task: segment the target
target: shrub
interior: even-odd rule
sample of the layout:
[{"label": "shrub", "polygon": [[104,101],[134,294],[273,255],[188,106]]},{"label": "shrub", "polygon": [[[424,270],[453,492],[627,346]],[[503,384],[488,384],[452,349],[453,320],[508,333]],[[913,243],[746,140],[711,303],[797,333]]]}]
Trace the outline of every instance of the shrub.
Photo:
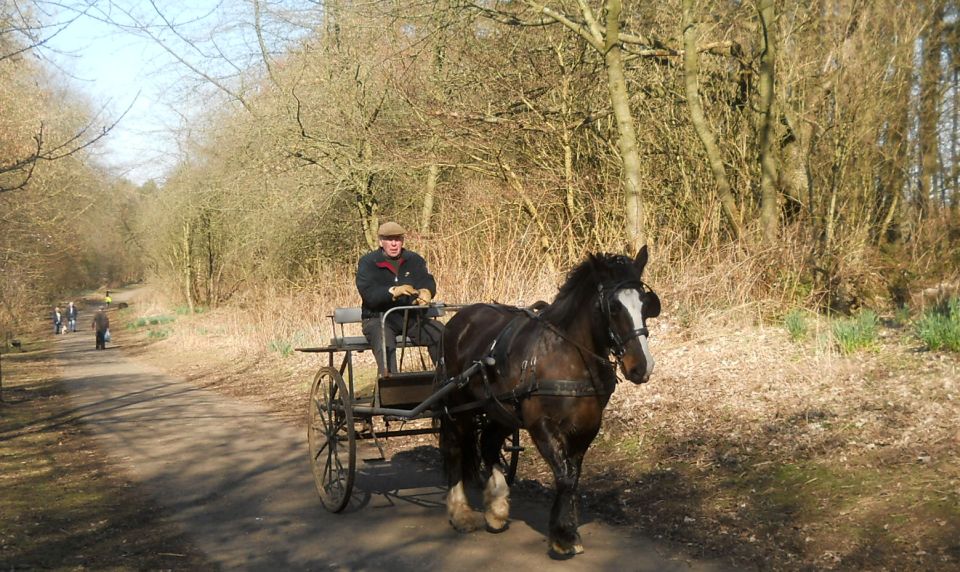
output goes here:
[{"label": "shrub", "polygon": [[799,341],[807,337],[809,328],[806,317],[801,309],[793,309],[784,317],[784,325],[792,341]]},{"label": "shrub", "polygon": [[931,311],[924,314],[915,324],[916,335],[925,345],[929,349],[935,351],[943,349],[956,352],[960,350],[960,299],[952,298],[944,312]]},{"label": "shrub", "polygon": [[[174,309],[174,312],[178,315],[186,315],[190,314],[190,310],[188,306],[179,306]],[[205,308],[202,306],[194,306],[193,314],[201,314],[205,312]]]},{"label": "shrub", "polygon": [[131,329],[140,328],[148,326],[161,325],[175,321],[175,317],[160,315],[161,316],[141,317],[132,322],[129,322],[126,326],[127,329]]},{"label": "shrub", "polygon": [[273,340],[269,342],[269,347],[271,351],[275,351],[281,354],[281,356],[286,357],[290,356],[293,352],[293,345],[291,342],[284,340]]},{"label": "shrub", "polygon": [[904,306],[896,309],[894,316],[894,322],[898,327],[903,326],[909,324],[911,317],[910,309]]},{"label": "shrub", "polygon": [[860,349],[869,347],[876,343],[878,320],[876,313],[870,310],[863,310],[856,318],[835,321],[832,327],[834,340],[842,354],[848,355]]},{"label": "shrub", "polygon": [[275,339],[269,342],[268,346],[270,350],[279,353],[283,357],[288,357],[293,354],[295,348],[309,344],[309,335],[303,332],[298,331],[292,335],[289,340],[279,339]]}]

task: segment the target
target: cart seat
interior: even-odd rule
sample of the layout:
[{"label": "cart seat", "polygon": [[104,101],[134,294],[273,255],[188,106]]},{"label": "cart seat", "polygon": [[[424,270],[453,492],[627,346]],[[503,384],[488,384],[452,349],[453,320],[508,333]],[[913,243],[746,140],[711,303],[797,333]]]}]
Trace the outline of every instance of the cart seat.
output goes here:
[{"label": "cart seat", "polygon": [[371,348],[365,336],[345,336],[343,337],[333,337],[330,341],[330,345],[339,349],[348,350],[363,351]]}]

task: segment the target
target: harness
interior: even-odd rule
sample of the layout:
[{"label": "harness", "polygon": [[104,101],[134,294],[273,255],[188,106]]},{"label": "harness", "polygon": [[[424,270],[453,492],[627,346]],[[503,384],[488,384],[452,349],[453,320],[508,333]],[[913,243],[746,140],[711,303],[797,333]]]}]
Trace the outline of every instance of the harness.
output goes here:
[{"label": "harness", "polygon": [[[523,326],[534,320],[577,349],[584,361],[590,376],[587,380],[555,379],[540,379],[535,376],[536,356],[521,361],[519,382],[511,391],[498,394],[494,394],[487,367],[481,368],[483,397],[471,402],[447,409],[448,414],[482,407],[488,415],[502,424],[515,429],[522,428],[521,404],[523,400],[536,396],[573,397],[595,397],[606,400],[613,394],[617,380],[613,369],[621,363],[626,351],[626,343],[641,336],[649,336],[649,330],[644,326],[633,329],[624,336],[618,335],[611,326],[611,299],[621,290],[629,288],[644,292],[647,286],[638,280],[626,280],[610,286],[598,285],[598,306],[607,323],[609,347],[616,360],[600,355],[572,339],[554,325],[543,319],[539,313],[528,308],[515,309],[518,314],[501,331],[490,345],[487,355],[494,359],[494,368],[498,377],[506,377],[512,343]],[[586,358],[590,356],[599,362],[599,371],[595,371]]]}]

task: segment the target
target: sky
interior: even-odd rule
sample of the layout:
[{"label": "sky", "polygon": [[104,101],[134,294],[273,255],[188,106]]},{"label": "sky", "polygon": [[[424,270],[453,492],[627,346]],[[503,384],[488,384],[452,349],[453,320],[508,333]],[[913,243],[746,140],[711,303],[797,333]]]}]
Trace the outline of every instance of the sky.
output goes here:
[{"label": "sky", "polygon": [[[73,6],[92,5],[84,16],[69,8],[47,16],[60,26],[71,21],[44,45],[39,54],[61,74],[72,88],[86,95],[95,110],[105,106],[109,123],[123,115],[119,123],[97,148],[101,162],[139,185],[151,179],[161,182],[179,158],[178,131],[197,117],[216,94],[212,88],[178,58],[203,71],[219,75],[233,72],[219,54],[225,54],[241,67],[262,64],[253,31],[253,10],[250,2],[239,0],[75,0]],[[319,10],[317,0],[262,0],[266,38],[276,52],[305,31],[303,16],[316,17]],[[175,26],[176,32],[164,24],[163,18]]]}]

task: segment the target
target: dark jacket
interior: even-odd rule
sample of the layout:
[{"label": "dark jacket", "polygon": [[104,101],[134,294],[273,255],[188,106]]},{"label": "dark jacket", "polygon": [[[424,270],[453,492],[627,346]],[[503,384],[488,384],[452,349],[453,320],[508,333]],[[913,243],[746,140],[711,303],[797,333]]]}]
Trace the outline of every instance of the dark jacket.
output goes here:
[{"label": "dark jacket", "polygon": [[76,306],[68,306],[66,310],[66,315],[68,320],[73,320],[77,319],[78,315],[78,311]]},{"label": "dark jacket", "polygon": [[414,252],[403,249],[397,260],[388,259],[381,248],[364,255],[359,261],[356,277],[356,285],[362,299],[362,315],[364,319],[373,317],[393,307],[413,304],[413,297],[403,296],[394,301],[388,290],[395,285],[409,284],[418,289],[428,289],[432,295],[436,295],[436,282],[433,276],[429,273],[425,260]]},{"label": "dark jacket", "polygon": [[96,332],[101,333],[106,331],[109,327],[109,319],[106,313],[102,311],[98,311],[94,316],[92,324]]}]

